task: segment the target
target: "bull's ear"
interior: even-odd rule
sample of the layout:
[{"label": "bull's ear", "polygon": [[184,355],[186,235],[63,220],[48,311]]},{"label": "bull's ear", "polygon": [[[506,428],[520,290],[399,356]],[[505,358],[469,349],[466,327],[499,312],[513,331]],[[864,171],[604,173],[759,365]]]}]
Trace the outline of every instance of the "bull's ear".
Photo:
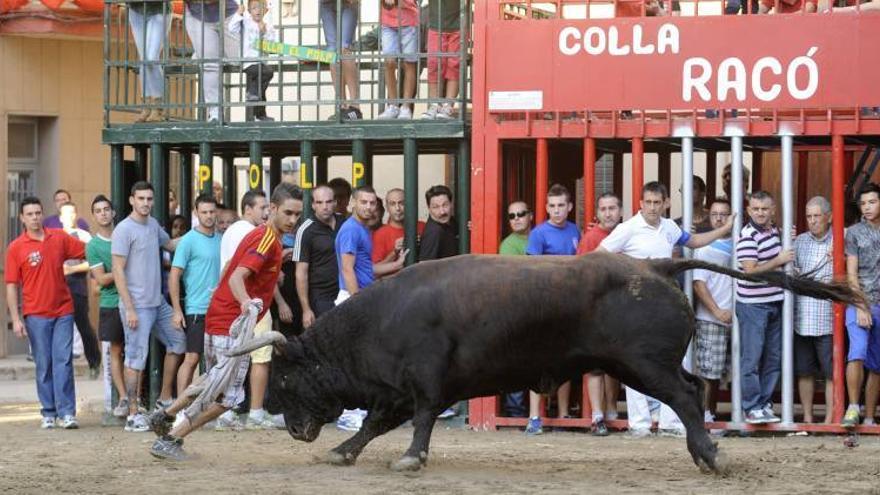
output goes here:
[{"label": "bull's ear", "polygon": [[304,356],[304,352],[302,343],[298,337],[294,336],[289,337],[284,347],[284,351],[283,352],[287,360],[292,362],[301,360]]}]

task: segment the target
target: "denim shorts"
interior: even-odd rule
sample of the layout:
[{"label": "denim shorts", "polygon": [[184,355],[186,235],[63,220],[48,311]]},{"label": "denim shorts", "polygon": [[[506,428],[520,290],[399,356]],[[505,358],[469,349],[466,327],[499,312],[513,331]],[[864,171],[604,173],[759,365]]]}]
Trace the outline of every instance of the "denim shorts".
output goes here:
[{"label": "denim shorts", "polygon": [[[849,342],[849,347],[847,357],[847,362],[854,361],[864,361],[867,356],[867,352],[869,337],[869,330],[859,326],[857,322],[857,313],[856,308],[852,306],[848,306],[846,312],[845,324]],[[874,323],[875,329],[877,326],[877,320],[875,319]]]},{"label": "denim shorts", "polygon": [[415,26],[390,27],[382,26],[381,31],[381,54],[390,56],[403,54],[403,61],[414,63],[418,62],[419,56],[418,52],[419,44],[419,28]]},{"label": "denim shorts", "polygon": [[125,308],[121,306],[119,310],[124,327],[125,343],[125,355],[124,366],[131,369],[142,371],[145,367],[150,341],[151,330],[155,328],[156,336],[165,347],[167,352],[175,354],[184,354],[186,350],[186,339],[183,331],[172,326],[173,309],[164,301],[159,306],[148,308],[135,308],[138,319],[138,327],[134,329],[128,327]]},{"label": "denim shorts", "polygon": [[[337,19],[336,0],[321,0],[319,6],[319,13],[324,33],[326,43],[325,50],[330,51],[335,51],[337,47]],[[342,37],[342,48],[345,49],[351,48],[357,24],[359,4],[357,2],[349,3],[343,0],[342,5],[341,21]]]}]

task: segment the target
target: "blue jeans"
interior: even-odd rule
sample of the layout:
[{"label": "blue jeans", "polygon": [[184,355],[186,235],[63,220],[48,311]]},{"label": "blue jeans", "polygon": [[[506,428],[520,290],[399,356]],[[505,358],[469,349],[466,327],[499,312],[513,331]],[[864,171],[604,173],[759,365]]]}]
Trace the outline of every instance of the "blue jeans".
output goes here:
[{"label": "blue jeans", "polygon": [[71,314],[56,318],[49,318],[37,316],[26,316],[24,320],[35,363],[37,393],[42,406],[40,415],[50,418],[76,415],[76,404],[72,353],[74,316]]},{"label": "blue jeans", "polygon": [[[336,0],[321,0],[319,6],[319,13],[326,41],[325,51],[336,51],[338,38],[337,33],[337,19]],[[349,3],[345,0],[341,0],[342,6],[341,18],[342,38],[342,48],[346,49],[351,47],[354,37],[358,16],[359,3]]]},{"label": "blue jeans", "polygon": [[[171,15],[155,14],[146,17],[131,7],[128,11],[131,30],[141,61],[148,62],[159,62],[165,36],[171,23]],[[164,70],[162,66],[157,64],[141,64],[139,76],[144,97],[160,98],[164,96]]]},{"label": "blue jeans", "polygon": [[748,304],[737,301],[736,310],[741,336],[741,372],[742,406],[745,412],[761,408],[770,401],[781,373],[782,302]]}]

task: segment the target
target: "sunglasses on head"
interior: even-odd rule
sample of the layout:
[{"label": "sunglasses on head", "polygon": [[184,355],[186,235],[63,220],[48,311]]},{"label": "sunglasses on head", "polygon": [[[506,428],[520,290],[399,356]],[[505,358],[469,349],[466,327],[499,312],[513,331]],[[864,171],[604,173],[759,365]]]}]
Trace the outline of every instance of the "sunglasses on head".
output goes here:
[{"label": "sunglasses on head", "polygon": [[521,218],[529,214],[531,212],[527,210],[524,210],[524,211],[508,213],[508,218],[509,220],[513,220],[517,218]]}]

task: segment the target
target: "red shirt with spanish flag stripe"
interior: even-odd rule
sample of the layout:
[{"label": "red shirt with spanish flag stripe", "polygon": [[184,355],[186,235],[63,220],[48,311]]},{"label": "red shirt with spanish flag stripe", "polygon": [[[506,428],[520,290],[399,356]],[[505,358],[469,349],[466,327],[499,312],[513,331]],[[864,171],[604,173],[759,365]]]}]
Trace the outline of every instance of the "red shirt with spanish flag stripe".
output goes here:
[{"label": "red shirt with spanish flag stripe", "polygon": [[282,247],[277,234],[265,224],[249,232],[241,242],[226,267],[223,277],[212,298],[207,312],[205,330],[208,335],[229,335],[229,329],[234,320],[241,315],[241,304],[233,296],[229,283],[229,278],[238,267],[246,267],[253,273],[245,279],[245,288],[251,298],[259,298],[264,302],[260,318],[270,307],[279,275],[282,258]]}]

